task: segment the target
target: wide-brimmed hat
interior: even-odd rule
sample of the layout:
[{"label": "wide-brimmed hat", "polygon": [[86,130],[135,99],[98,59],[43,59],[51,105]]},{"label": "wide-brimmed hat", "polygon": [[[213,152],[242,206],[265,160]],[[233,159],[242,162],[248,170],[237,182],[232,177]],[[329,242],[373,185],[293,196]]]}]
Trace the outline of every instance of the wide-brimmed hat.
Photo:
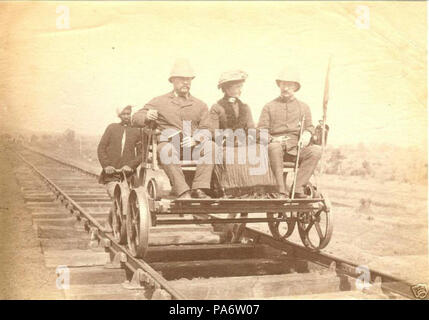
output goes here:
[{"label": "wide-brimmed hat", "polygon": [[241,70],[231,70],[229,71],[223,72],[220,77],[218,83],[218,87],[219,89],[228,83],[238,81],[245,81],[248,76],[249,75],[245,72]]},{"label": "wide-brimmed hat", "polygon": [[292,67],[288,66],[290,67],[285,67],[278,75],[276,79],[276,81],[277,85],[279,81],[295,82],[298,86],[297,92],[300,89],[301,85],[300,80],[300,76],[297,70],[296,70]]},{"label": "wide-brimmed hat", "polygon": [[187,59],[177,59],[174,64],[171,70],[169,79],[167,79],[171,82],[172,77],[178,77],[195,78],[195,74],[192,67]]}]

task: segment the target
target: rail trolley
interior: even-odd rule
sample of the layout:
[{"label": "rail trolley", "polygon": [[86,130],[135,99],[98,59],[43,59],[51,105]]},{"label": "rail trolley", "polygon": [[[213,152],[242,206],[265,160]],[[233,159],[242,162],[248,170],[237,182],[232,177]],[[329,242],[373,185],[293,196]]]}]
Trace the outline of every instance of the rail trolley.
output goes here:
[{"label": "rail trolley", "polygon": [[[240,199],[222,198],[221,190],[213,173],[212,186],[210,193],[211,199],[178,199],[171,195],[172,188],[168,177],[160,167],[157,152],[157,136],[161,133],[154,127],[140,128],[143,148],[142,155],[142,161],[137,171],[132,178],[127,180],[125,174],[115,188],[111,221],[114,236],[119,243],[127,245],[129,250],[135,257],[143,258],[148,250],[150,232],[150,228],[162,225],[207,224],[229,224],[243,230],[247,223],[267,223],[272,236],[277,240],[284,241],[292,234],[296,225],[302,242],[309,250],[317,251],[326,247],[330,240],[333,228],[330,201],[320,193],[316,185],[308,184],[305,190],[308,197],[303,199]],[[182,161],[181,166],[188,184],[192,181],[196,167],[196,161]],[[297,162],[284,162],[284,175],[285,183],[288,173],[296,174],[298,167]]]}]

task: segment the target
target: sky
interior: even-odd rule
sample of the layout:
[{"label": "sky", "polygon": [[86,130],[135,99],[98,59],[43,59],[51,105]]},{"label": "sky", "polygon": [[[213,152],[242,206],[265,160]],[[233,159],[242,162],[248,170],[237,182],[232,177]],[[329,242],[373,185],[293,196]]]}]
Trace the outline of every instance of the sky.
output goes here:
[{"label": "sky", "polygon": [[[212,106],[222,95],[216,86],[221,72],[232,69],[241,69],[250,74],[243,88],[242,100],[251,107],[256,122],[264,105],[279,95],[274,79],[284,66],[291,66],[301,73],[301,89],[296,96],[311,107],[314,123],[321,119],[324,82],[329,56],[332,60],[327,121],[331,128],[328,143],[332,145],[363,143],[386,143],[404,146],[427,146],[427,27],[425,2],[378,1],[374,2],[280,2],[211,1],[207,2],[116,2],[51,1],[47,2],[0,2],[0,131],[13,132],[20,129],[61,132],[70,128],[81,134],[101,135],[108,124],[117,121],[115,110],[118,106],[133,105],[135,112],[152,98],[171,91],[168,74],[176,58],[188,58],[196,73],[190,93]],[[64,10],[57,6],[66,6],[69,11],[69,29],[63,29]],[[361,23],[367,21],[359,6],[369,9],[369,24]]]}]

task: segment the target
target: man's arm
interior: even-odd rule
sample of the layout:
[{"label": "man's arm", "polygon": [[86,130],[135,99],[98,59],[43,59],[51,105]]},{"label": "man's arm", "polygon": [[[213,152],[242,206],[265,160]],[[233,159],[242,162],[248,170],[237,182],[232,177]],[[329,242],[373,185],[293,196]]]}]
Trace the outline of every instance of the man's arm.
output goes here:
[{"label": "man's arm", "polygon": [[[214,130],[213,125],[215,125],[216,121],[214,123],[213,120],[214,120],[212,112],[213,107],[212,107],[209,112],[208,105],[204,104],[203,105],[200,109],[200,116],[199,121],[197,127],[197,135],[195,136],[197,140],[196,143],[201,142],[200,139],[200,135],[208,136],[206,137],[210,140],[211,140],[213,135]],[[209,130],[210,134],[206,131]]]},{"label": "man's arm", "polygon": [[[270,116],[269,109],[268,105],[265,105],[260,115],[258,125],[258,129],[263,129],[268,131],[268,135],[266,136],[262,136],[265,138],[264,139],[260,136],[260,143],[264,144],[268,144],[271,139],[270,134]],[[259,133],[260,134],[261,136],[261,133]]]},{"label": "man's arm", "polygon": [[209,112],[209,108],[208,107],[205,103],[201,106],[200,111],[200,115],[198,125],[198,126],[196,127],[201,128],[201,126],[204,121],[208,116]]},{"label": "man's arm", "polygon": [[110,137],[112,128],[110,124],[106,129],[98,145],[97,152],[99,161],[103,169],[106,167],[111,165],[111,162],[108,156],[107,151],[107,147],[110,141]]},{"label": "man's arm", "polygon": [[148,122],[148,120],[146,116],[147,115],[147,111],[150,109],[149,104],[146,104],[143,108],[136,112],[132,117],[132,126],[135,127],[144,127]]},{"label": "man's arm", "polygon": [[210,131],[213,136],[215,131],[215,130],[220,128],[219,127],[219,110],[216,104],[212,106],[210,110],[202,119],[199,126],[199,129],[205,129]]},{"label": "man's arm", "polygon": [[270,130],[270,116],[269,109],[268,105],[265,105],[260,115],[258,124],[258,128],[261,129],[265,129]]},{"label": "man's arm", "polygon": [[310,132],[311,135],[313,135],[315,131],[315,129],[312,122],[312,118],[311,111],[308,105],[307,104],[303,104],[305,117],[304,128],[304,130]]},{"label": "man's arm", "polygon": [[156,106],[158,98],[154,98],[145,104],[143,108],[138,111],[132,116],[132,120],[131,122],[133,127],[143,127],[148,124],[150,120],[147,117],[147,112],[150,110],[157,110]]}]

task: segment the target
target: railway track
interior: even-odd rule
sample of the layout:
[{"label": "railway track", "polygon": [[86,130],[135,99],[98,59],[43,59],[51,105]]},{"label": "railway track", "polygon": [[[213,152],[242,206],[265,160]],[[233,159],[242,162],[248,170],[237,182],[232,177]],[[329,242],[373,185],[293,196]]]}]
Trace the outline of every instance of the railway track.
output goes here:
[{"label": "railway track", "polygon": [[[319,252],[312,252],[301,246],[288,241],[277,241],[269,235],[250,228],[244,230],[245,242],[237,244],[223,243],[221,233],[212,225],[164,225],[151,228],[149,250],[144,260],[134,258],[124,245],[119,245],[104,226],[111,203],[103,187],[97,183],[95,173],[28,148],[21,148],[10,152],[10,156],[17,167],[15,173],[38,235],[47,267],[67,272],[70,286],[63,289],[65,299],[400,299],[413,298],[410,289],[411,284],[376,270],[362,270],[357,264]],[[363,291],[360,284],[367,284]]]}]

